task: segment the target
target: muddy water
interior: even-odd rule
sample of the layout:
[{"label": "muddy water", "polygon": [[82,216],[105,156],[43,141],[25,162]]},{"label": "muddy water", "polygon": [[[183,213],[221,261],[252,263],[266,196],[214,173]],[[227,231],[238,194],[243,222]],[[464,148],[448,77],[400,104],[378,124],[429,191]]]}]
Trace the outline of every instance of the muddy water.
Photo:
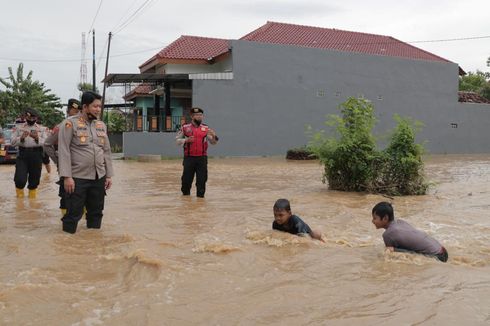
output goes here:
[{"label": "muddy water", "polygon": [[[0,325],[343,325],[462,325],[490,325],[490,156],[443,156],[430,158],[426,166],[427,174],[434,184],[428,196],[394,198],[396,214],[440,240],[449,251],[450,259],[447,265],[422,256],[385,253],[380,231],[371,224],[370,210],[375,203],[386,198],[379,196],[328,191],[320,181],[322,169],[316,162],[288,162],[279,158],[210,159],[207,199],[180,197],[181,160],[173,160],[150,163],[116,160],[114,185],[107,199],[102,231],[87,230],[82,222],[76,235],[61,233],[54,175],[43,175],[37,200],[14,198],[13,166],[0,165]],[[271,231],[273,201],[281,197],[290,198],[293,212],[302,217],[312,228],[321,230],[327,239],[326,243]]]}]

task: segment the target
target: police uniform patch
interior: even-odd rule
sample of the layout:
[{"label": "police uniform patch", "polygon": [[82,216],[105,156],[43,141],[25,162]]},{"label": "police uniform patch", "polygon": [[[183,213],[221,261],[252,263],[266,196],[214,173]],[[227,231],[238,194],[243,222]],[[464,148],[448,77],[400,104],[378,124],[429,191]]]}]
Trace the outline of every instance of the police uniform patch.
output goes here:
[{"label": "police uniform patch", "polygon": [[206,128],[205,127],[201,127],[201,131],[206,131]]},{"label": "police uniform patch", "polygon": [[72,123],[68,121],[68,122],[65,123],[65,127],[67,128],[71,128],[72,127]]},{"label": "police uniform patch", "polygon": [[86,137],[85,136],[81,136],[80,139],[81,142],[84,143],[86,142]]}]

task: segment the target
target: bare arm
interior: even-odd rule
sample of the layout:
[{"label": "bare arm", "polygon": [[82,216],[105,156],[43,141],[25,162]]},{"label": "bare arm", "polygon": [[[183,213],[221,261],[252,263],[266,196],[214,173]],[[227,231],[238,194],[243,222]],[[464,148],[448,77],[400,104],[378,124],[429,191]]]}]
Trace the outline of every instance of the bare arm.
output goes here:
[{"label": "bare arm", "polygon": [[322,236],[322,233],[316,230],[312,230],[310,234],[310,236],[314,239],[321,240],[319,241],[325,242]]}]

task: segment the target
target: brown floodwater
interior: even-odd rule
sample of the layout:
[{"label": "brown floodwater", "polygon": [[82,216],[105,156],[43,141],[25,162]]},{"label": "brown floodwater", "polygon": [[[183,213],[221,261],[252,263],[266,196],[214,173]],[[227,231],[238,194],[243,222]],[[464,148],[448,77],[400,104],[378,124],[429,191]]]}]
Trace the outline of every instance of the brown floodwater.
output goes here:
[{"label": "brown floodwater", "polygon": [[[388,199],[378,195],[329,191],[321,181],[322,167],[316,162],[287,161],[281,158],[210,158],[208,187],[205,200],[180,196],[181,160],[165,160],[157,162],[115,161],[114,185],[108,194],[102,230],[87,230],[82,220],[76,235],[62,233],[55,174],[43,174],[37,200],[15,198],[12,165],[0,165],[0,325],[394,325],[489,325],[490,319],[490,155],[460,156],[431,156],[426,163],[426,173],[433,184],[427,196],[394,197],[395,214],[438,239],[449,251],[449,261],[445,264],[424,256],[385,252],[380,230],[376,230],[371,222],[371,208],[379,201]],[[293,212],[324,234],[327,243],[272,231],[272,205],[277,198],[290,198]]]}]

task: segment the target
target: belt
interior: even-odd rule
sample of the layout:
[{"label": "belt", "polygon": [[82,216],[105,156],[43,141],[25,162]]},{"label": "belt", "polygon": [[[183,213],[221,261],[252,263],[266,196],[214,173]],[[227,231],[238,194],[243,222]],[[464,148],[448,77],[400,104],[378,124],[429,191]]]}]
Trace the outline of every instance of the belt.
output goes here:
[{"label": "belt", "polygon": [[21,152],[26,151],[41,151],[44,149],[41,147],[19,147],[19,149]]}]

